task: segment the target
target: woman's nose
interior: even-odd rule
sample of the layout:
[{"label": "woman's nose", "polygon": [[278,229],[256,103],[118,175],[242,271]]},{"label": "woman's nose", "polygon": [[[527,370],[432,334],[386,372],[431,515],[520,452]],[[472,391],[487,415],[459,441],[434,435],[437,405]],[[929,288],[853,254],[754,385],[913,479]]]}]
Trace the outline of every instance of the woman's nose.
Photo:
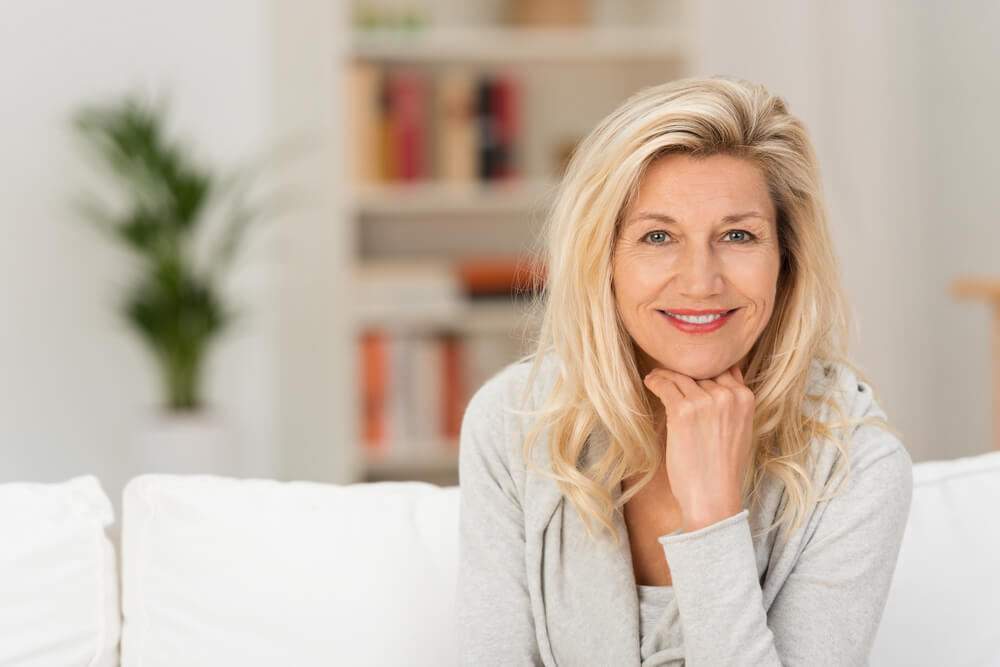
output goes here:
[{"label": "woman's nose", "polygon": [[704,298],[713,296],[723,292],[723,279],[718,257],[711,247],[696,247],[688,246],[682,254],[676,278],[680,293],[691,298]]}]

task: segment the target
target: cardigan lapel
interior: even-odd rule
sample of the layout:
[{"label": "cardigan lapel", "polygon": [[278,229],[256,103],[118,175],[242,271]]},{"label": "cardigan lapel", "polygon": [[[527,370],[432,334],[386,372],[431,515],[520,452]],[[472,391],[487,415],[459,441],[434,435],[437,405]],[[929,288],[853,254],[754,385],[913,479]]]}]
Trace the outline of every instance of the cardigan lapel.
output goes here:
[{"label": "cardigan lapel", "polygon": [[[555,481],[529,471],[526,486],[526,567],[540,652],[545,665],[613,664],[618,665],[639,665],[638,602],[626,525],[620,511],[614,512],[613,521],[621,540],[617,546],[605,530],[590,539],[577,509],[566,499]],[[586,466],[599,458],[608,442],[600,429],[589,438],[583,457]],[[536,450],[536,463],[543,469],[548,469],[547,442]],[[612,494],[616,503],[621,494],[620,484]]]}]

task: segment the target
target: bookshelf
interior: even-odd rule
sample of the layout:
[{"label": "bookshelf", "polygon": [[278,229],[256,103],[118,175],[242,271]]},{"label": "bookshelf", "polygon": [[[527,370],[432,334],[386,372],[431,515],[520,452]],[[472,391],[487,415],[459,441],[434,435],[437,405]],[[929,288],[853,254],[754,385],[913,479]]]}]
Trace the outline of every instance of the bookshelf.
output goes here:
[{"label": "bookshelf", "polygon": [[[593,0],[588,5],[592,20],[573,25],[514,25],[505,19],[505,7],[524,3],[491,0],[478,3],[438,0],[426,6],[395,0],[387,10],[406,12],[407,19],[390,26],[372,26],[371,16],[379,3],[357,2],[353,16],[366,15],[364,23],[349,26],[348,47],[342,58],[349,103],[345,172],[354,176],[346,213],[353,240],[355,309],[352,330],[357,343],[359,400],[356,447],[362,481],[421,480],[444,485],[457,483],[458,430],[467,399],[491,375],[527,351],[539,321],[528,315],[529,268],[538,264],[533,245],[572,147],[604,116],[638,88],[687,75],[691,56],[688,0],[652,0],[627,3]],[[557,4],[585,6],[570,0],[556,0]]]}]

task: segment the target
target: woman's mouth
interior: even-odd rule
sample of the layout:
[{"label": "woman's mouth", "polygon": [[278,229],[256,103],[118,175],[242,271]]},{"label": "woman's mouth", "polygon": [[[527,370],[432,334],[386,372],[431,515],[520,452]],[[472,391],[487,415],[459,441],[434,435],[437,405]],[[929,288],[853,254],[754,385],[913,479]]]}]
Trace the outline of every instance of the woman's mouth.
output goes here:
[{"label": "woman's mouth", "polygon": [[739,308],[728,310],[706,311],[679,310],[675,311],[658,311],[668,321],[682,332],[694,334],[702,334],[714,332],[723,326]]}]

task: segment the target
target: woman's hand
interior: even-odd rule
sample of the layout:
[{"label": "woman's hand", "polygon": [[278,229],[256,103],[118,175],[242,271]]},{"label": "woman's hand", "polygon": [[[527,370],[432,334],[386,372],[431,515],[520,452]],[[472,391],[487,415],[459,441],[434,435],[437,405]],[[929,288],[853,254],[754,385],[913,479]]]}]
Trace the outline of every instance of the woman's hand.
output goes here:
[{"label": "woman's hand", "polygon": [[686,375],[663,369],[655,369],[645,377],[644,383],[661,401],[666,411],[666,467],[671,490],[683,512],[682,532],[694,531],[735,515],[743,510],[740,490],[751,447],[755,396],[745,385],[740,370],[734,365],[715,379],[696,381]]}]

